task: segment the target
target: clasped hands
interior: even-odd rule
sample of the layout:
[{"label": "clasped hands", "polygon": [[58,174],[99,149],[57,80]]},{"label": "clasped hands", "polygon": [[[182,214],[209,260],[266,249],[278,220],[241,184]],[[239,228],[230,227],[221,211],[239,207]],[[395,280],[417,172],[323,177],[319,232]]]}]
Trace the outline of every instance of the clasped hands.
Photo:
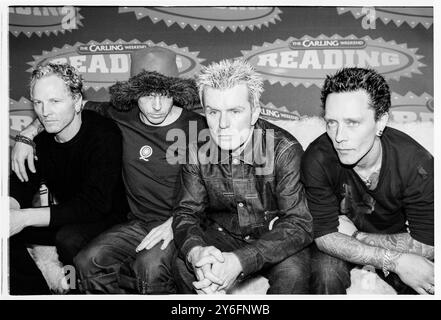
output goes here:
[{"label": "clasped hands", "polygon": [[234,253],[228,252],[222,252],[214,246],[209,246],[205,247],[197,246],[189,250],[188,259],[193,267],[197,279],[198,280],[192,283],[198,294],[225,294],[229,288],[233,285],[235,281],[242,271],[242,266],[238,257]]}]

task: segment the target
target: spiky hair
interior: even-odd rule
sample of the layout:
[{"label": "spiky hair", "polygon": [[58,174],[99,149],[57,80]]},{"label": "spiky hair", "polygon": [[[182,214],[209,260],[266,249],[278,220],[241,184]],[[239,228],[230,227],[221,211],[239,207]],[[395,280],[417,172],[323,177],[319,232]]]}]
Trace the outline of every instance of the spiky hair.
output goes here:
[{"label": "spiky hair", "polygon": [[378,120],[381,116],[389,111],[391,104],[391,100],[390,89],[385,79],[376,70],[365,68],[352,67],[350,68],[344,68],[332,75],[328,75],[321,90],[321,100],[323,109],[325,109],[326,100],[328,95],[332,93],[352,92],[360,90],[365,90],[369,96],[370,106],[375,110],[375,120]]},{"label": "spiky hair", "polygon": [[40,79],[51,75],[55,75],[63,80],[68,90],[73,97],[83,96],[83,81],[81,76],[77,69],[70,65],[66,63],[59,64],[51,63],[46,64],[41,64],[36,66],[33,70],[31,76],[30,81],[31,97],[33,94],[33,89],[36,81]]},{"label": "spiky hair", "polygon": [[203,98],[203,94],[206,87],[209,87],[222,90],[231,88],[238,84],[245,83],[249,92],[249,99],[253,107],[259,106],[259,102],[261,94],[263,91],[263,82],[262,77],[258,74],[250,63],[243,59],[226,59],[213,63],[206,67],[203,67],[197,79],[197,82],[201,103],[204,104]]}]

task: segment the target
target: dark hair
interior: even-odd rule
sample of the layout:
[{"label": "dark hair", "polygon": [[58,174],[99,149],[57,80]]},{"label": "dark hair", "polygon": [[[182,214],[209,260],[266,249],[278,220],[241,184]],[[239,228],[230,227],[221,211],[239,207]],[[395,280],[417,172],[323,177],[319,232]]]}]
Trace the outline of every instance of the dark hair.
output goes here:
[{"label": "dark hair", "polygon": [[333,75],[328,75],[325,80],[324,84],[321,91],[321,99],[322,107],[325,111],[325,105],[327,96],[332,93],[351,92],[363,89],[368,93],[370,100],[370,106],[375,110],[375,120],[378,120],[383,114],[388,112],[391,105],[390,89],[389,86],[383,77],[376,71],[372,69],[353,67],[349,68],[343,68]]},{"label": "dark hair", "polygon": [[55,75],[62,79],[69,90],[72,96],[83,96],[83,85],[82,78],[79,72],[74,67],[69,64],[65,63],[61,64],[50,63],[42,65],[37,65],[32,72],[31,77],[30,84],[31,94],[32,96],[32,91],[37,80],[51,75]]},{"label": "dark hair", "polygon": [[135,106],[137,106],[137,102],[140,97],[157,94],[173,98],[173,103],[177,106],[185,109],[190,110],[199,103],[198,91],[195,79],[184,79],[176,77],[172,77],[166,76],[155,71],[147,71],[145,70],[130,78],[128,81],[121,82],[117,82],[109,88],[110,100],[114,108],[120,111],[126,111],[130,110]]}]

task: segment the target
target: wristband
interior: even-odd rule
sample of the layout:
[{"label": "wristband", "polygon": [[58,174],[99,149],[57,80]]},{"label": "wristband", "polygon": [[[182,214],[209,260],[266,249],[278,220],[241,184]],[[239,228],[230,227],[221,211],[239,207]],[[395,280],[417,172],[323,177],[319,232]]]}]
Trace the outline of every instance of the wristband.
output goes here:
[{"label": "wristband", "polygon": [[17,142],[19,142],[32,146],[35,152],[36,146],[36,145],[34,141],[25,136],[18,134],[17,133],[14,140]]}]

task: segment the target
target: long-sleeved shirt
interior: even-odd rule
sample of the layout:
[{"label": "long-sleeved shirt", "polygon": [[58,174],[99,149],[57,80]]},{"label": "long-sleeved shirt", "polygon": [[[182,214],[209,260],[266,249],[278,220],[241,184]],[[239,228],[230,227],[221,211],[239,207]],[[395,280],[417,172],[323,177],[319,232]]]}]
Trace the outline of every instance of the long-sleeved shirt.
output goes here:
[{"label": "long-sleeved shirt", "polygon": [[252,139],[247,144],[244,151],[237,158],[221,150],[211,142],[199,147],[198,151],[193,150],[192,161],[183,166],[181,174],[181,190],[173,216],[173,225],[175,241],[184,258],[194,246],[207,246],[204,240],[201,222],[206,220],[219,226],[225,230],[232,236],[243,241],[243,246],[234,251],[241,263],[244,276],[257,272],[263,268],[273,265],[296,253],[312,242],[312,218],[307,207],[303,187],[300,181],[300,160],[303,150],[297,140],[284,130],[263,120],[257,120]]},{"label": "long-sleeved shirt", "polygon": [[406,232],[408,227],[411,237],[427,245],[434,245],[434,185],[433,156],[413,139],[404,133],[388,126],[381,137],[382,153],[382,162],[378,183],[373,191],[368,188],[351,166],[345,166],[340,163],[331,141],[326,133],[322,135],[310,144],[302,159],[302,181],[305,186],[309,207],[314,220],[314,238],[338,231],[338,215],[347,215],[354,223],[358,230],[369,233],[384,234],[390,234]]},{"label": "long-sleeved shirt", "polygon": [[123,220],[127,210],[127,206],[121,174],[121,135],[117,126],[109,120],[91,111],[82,111],[82,123],[79,131],[72,139],[64,143],[56,142],[53,134],[42,132],[35,139],[37,157],[36,166],[37,170],[35,174],[28,172],[29,182],[20,182],[14,173],[10,177],[10,196],[18,200],[22,208],[31,207],[33,197],[38,190],[43,180],[57,204],[50,204],[50,226],[57,227],[68,224],[94,222],[112,219],[116,222]]}]

